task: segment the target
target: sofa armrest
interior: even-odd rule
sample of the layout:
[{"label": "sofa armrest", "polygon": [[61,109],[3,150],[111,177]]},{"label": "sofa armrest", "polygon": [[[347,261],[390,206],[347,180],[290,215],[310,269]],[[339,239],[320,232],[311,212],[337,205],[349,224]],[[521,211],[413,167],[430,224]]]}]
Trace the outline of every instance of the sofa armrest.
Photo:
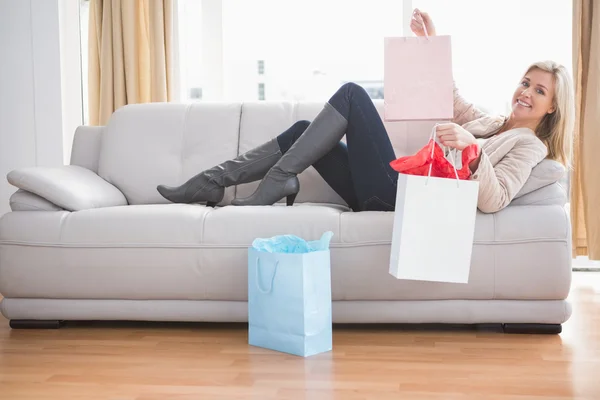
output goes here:
[{"label": "sofa armrest", "polygon": [[100,177],[95,173],[85,168],[73,165],[67,165],[58,167],[38,167],[22,168],[11,171],[7,176],[9,183],[20,189],[33,193],[66,210],[75,211],[96,208],[127,205],[127,200],[120,190]]},{"label": "sofa armrest", "polygon": [[566,190],[557,182],[556,182],[532,191],[515,199],[511,202],[510,206],[544,205],[556,205],[565,206],[568,200],[568,196]]},{"label": "sofa armrest", "polygon": [[19,188],[10,198],[9,202],[12,211],[64,211],[64,209],[42,197]]},{"label": "sofa armrest", "polygon": [[533,168],[530,175],[521,190],[516,194],[515,199],[519,198],[547,186],[557,182],[563,177],[566,171],[564,166],[556,161],[548,159],[544,159],[537,165]]}]

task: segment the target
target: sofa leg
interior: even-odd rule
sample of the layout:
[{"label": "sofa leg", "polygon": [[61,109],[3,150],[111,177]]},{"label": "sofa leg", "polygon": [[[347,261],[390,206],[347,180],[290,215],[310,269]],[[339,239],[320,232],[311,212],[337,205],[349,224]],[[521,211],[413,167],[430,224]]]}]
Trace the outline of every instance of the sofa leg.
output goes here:
[{"label": "sofa leg", "polygon": [[522,323],[508,323],[503,325],[503,329],[504,333],[515,334],[560,334],[562,331],[562,324],[544,324]]},{"label": "sofa leg", "polygon": [[10,327],[13,329],[59,329],[63,324],[64,326],[64,321],[54,320],[28,320],[10,319]]}]

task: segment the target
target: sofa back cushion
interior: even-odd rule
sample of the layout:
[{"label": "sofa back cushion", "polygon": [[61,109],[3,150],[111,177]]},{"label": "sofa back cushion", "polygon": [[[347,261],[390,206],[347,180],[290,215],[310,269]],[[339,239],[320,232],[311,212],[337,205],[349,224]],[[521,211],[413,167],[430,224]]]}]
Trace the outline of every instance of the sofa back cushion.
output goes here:
[{"label": "sofa back cushion", "polygon": [[[236,156],[238,149],[238,137],[241,108],[240,103],[218,103],[204,102],[191,104],[156,103],[129,105],[121,108],[113,113],[102,135],[98,165],[98,174],[121,190],[130,204],[169,203],[155,190],[158,184],[179,185],[197,173],[222,161]],[[228,188],[223,203],[230,202],[234,194],[234,188]]]},{"label": "sofa back cushion", "polygon": [[[121,190],[130,204],[168,203],[156,190],[158,184],[179,185],[198,173],[225,160],[233,158],[275,137],[299,120],[312,121],[323,107],[324,102],[284,102],[256,101],[243,103],[235,102],[206,102],[189,104],[157,103],[130,105],[121,108],[114,113],[102,134],[98,164],[98,174]],[[397,157],[413,154],[428,143],[434,121],[409,121],[403,122],[384,123]],[[329,187],[312,166],[299,175],[301,187],[297,202],[346,204],[343,200]],[[532,176],[516,198],[558,181],[564,174],[561,164],[546,159],[532,171]],[[255,182],[227,188],[221,205],[229,205],[234,196],[243,197],[250,195],[256,188],[259,182]],[[383,100],[374,100],[375,106],[383,120]]]}]

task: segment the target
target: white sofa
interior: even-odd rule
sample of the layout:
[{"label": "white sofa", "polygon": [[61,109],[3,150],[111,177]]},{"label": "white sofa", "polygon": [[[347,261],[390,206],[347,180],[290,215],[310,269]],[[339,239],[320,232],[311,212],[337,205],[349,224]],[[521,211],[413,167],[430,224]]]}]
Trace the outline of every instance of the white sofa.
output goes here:
[{"label": "white sofa", "polygon": [[[255,238],[291,233],[313,241],[328,229],[334,233],[331,246],[333,313],[334,323],[401,323],[502,324],[506,331],[558,332],[571,313],[567,298],[571,281],[570,225],[565,207],[566,193],[557,182],[565,171],[549,160],[537,166],[524,189],[508,208],[492,215],[478,212],[469,284],[452,284],[397,280],[388,273],[393,212],[351,212],[312,167],[300,175],[301,191],[294,206],[240,207],[228,205],[234,196],[248,196],[259,182],[228,188],[223,202],[215,209],[199,205],[170,204],[155,191],[158,184],[176,185],[204,169],[247,150],[277,135],[299,119],[313,119],[324,104],[274,102],[129,105],[115,112],[106,127],[79,127],[76,132],[70,165],[56,168],[25,168],[10,172],[7,179],[19,189],[11,198],[12,211],[0,218],[0,293],[4,296],[0,310],[13,327],[59,327],[60,321],[85,320],[218,321],[246,322],[247,318],[247,248]],[[426,122],[386,123],[397,156],[411,154],[426,144],[432,123]],[[374,102],[382,113],[382,101]]]}]

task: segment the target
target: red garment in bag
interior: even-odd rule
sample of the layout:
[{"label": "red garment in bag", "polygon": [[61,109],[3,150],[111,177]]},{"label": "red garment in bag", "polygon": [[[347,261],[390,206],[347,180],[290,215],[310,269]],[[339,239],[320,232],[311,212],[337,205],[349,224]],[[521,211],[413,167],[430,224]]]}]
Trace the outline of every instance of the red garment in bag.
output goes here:
[{"label": "red garment in bag", "polygon": [[[405,174],[427,176],[431,165],[431,176],[435,177],[450,178],[456,178],[455,170],[453,164],[447,160],[442,149],[432,138],[427,145],[413,155],[399,158],[390,163],[391,167],[396,171]],[[479,148],[477,144],[473,144],[466,148],[462,152],[462,169],[456,169],[459,179],[468,180],[472,174],[469,168],[469,163],[476,159],[479,155]],[[434,147],[432,156],[432,144]]]}]

